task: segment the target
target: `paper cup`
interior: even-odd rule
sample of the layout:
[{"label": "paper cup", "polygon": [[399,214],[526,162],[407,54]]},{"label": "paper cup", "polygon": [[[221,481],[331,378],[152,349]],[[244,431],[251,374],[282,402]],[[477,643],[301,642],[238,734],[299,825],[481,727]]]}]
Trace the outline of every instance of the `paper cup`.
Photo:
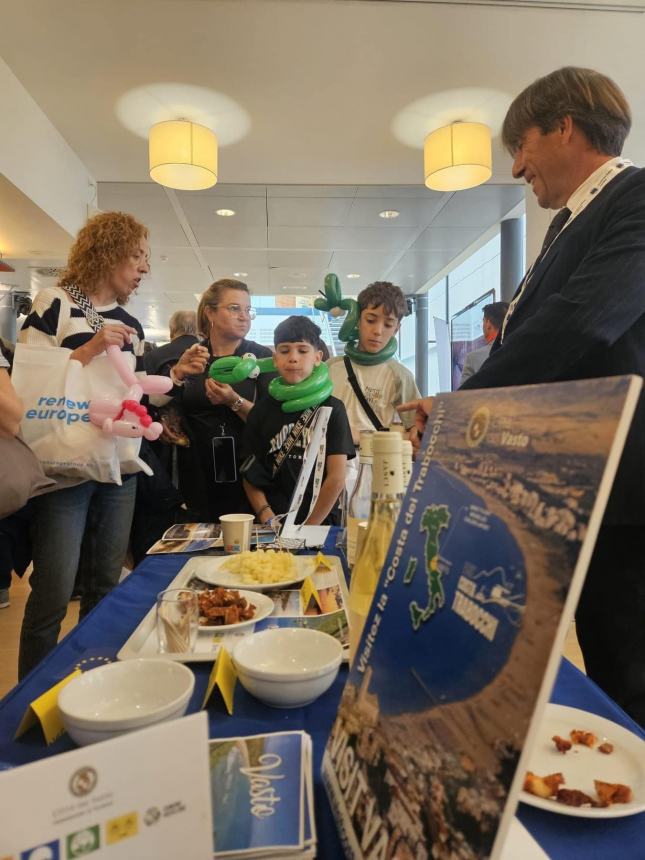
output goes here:
[{"label": "paper cup", "polygon": [[239,553],[250,549],[251,531],[254,519],[254,515],[250,514],[229,514],[220,516],[220,520],[222,531],[222,536],[225,552],[230,553]]}]

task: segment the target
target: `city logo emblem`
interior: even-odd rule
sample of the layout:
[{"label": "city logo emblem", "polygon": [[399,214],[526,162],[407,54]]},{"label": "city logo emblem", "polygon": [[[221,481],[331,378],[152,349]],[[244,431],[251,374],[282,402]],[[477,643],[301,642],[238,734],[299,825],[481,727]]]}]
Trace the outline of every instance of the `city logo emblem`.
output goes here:
[{"label": "city logo emblem", "polygon": [[486,407],[479,407],[471,417],[466,433],[466,441],[469,447],[476,447],[482,442],[486,435],[490,422],[490,410]]},{"label": "city logo emblem", "polygon": [[21,852],[20,856],[20,860],[60,860],[59,843],[57,839],[48,843],[37,846],[25,851]]},{"label": "city logo emblem", "polygon": [[117,843],[125,839],[138,835],[138,817],[136,812],[131,812],[117,818],[109,820],[106,824],[106,843],[109,845]]},{"label": "city logo emblem", "polygon": [[69,789],[72,794],[77,797],[84,797],[91,793],[96,786],[98,779],[97,771],[91,767],[87,766],[81,768],[74,772],[69,782]]},{"label": "city logo emblem", "polygon": [[82,857],[95,851],[100,848],[100,841],[99,826],[95,825],[68,835],[67,838],[67,860],[75,860],[75,858]]},{"label": "city logo emblem", "polygon": [[144,817],[144,822],[146,826],[150,826],[156,823],[160,820],[161,814],[160,810],[156,807],[151,807],[145,812]]}]

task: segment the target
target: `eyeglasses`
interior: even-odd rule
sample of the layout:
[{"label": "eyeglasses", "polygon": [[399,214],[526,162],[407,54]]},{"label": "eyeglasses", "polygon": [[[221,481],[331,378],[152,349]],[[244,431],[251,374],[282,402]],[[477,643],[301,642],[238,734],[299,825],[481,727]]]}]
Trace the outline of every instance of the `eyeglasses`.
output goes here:
[{"label": "eyeglasses", "polygon": [[227,310],[231,315],[238,316],[246,316],[252,320],[256,317],[256,310],[250,306],[244,307],[238,304],[230,304],[225,306],[215,305],[212,307],[216,308],[221,307]]}]

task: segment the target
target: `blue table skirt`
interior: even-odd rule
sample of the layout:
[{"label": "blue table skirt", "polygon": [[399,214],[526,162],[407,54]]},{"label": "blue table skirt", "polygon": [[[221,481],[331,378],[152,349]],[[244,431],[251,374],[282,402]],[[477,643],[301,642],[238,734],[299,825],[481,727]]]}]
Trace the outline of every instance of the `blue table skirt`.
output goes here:
[{"label": "blue table skirt", "polygon": [[[37,727],[16,741],[12,739],[28,704],[81,663],[83,668],[113,658],[150,608],[157,593],[165,588],[186,562],[189,555],[151,555],[117,588],[96,607],[23,682],[16,686],[0,703],[0,765],[18,765],[72,749],[75,744],[65,735],[47,749]],[[327,693],[307,708],[291,710],[272,709],[255,700],[238,684],[235,693],[234,716],[229,718],[219,697],[209,705],[210,737],[244,735],[289,729],[305,729],[313,738],[316,815],[319,841],[318,857],[336,860],[343,855],[319,773],[323,750],[330,731],[347,674],[343,666],[336,681]],[[517,815],[553,860],[645,860],[645,813],[628,817],[595,821],[545,812],[521,804]],[[563,660],[551,698],[553,702],[588,710],[612,720],[644,737],[644,733],[622,710],[568,661]],[[189,705],[189,712],[198,710],[202,701],[212,663],[195,663],[191,665],[196,677],[195,692]],[[326,551],[332,554],[335,536],[332,532]],[[1,808],[4,815],[11,814],[6,797]]]}]

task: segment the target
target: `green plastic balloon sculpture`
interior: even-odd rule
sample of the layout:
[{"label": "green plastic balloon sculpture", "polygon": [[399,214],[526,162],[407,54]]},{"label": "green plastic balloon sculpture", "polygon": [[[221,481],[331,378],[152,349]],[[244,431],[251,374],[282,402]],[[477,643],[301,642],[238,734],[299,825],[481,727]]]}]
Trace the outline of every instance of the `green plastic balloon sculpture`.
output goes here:
[{"label": "green plastic balloon sculpture", "polygon": [[281,410],[286,413],[298,412],[321,404],[331,395],[333,387],[326,364],[320,363],[308,378],[298,383],[292,384],[287,383],[280,377],[274,378],[269,384],[269,394],[281,403]]},{"label": "green plastic balloon sculpture", "polygon": [[[329,397],[333,388],[326,364],[320,364],[307,379],[291,385],[278,376],[269,383],[269,394],[281,403],[281,410],[287,413],[295,412],[319,405]],[[243,356],[229,356],[216,359],[209,368],[209,376],[218,382],[233,385],[247,378],[252,378],[263,372],[275,372],[276,368],[272,357],[257,359],[250,353]]]},{"label": "green plastic balloon sculpture", "polygon": [[385,346],[379,352],[373,353],[366,352],[358,348],[359,333],[358,326],[360,315],[360,306],[354,298],[342,298],[340,283],[336,274],[331,273],[325,276],[324,285],[324,298],[317,298],[314,302],[314,307],[322,311],[332,313],[337,309],[348,312],[339,331],[338,338],[346,343],[345,352],[352,362],[364,365],[377,365],[390,359],[395,354],[397,347],[396,338],[392,337]]},{"label": "green plastic balloon sculpture", "polygon": [[232,385],[251,377],[253,378],[263,372],[272,372],[276,370],[272,357],[257,359],[249,353],[241,357],[235,356],[228,356],[216,359],[211,365],[209,371],[209,377],[218,382]]}]

